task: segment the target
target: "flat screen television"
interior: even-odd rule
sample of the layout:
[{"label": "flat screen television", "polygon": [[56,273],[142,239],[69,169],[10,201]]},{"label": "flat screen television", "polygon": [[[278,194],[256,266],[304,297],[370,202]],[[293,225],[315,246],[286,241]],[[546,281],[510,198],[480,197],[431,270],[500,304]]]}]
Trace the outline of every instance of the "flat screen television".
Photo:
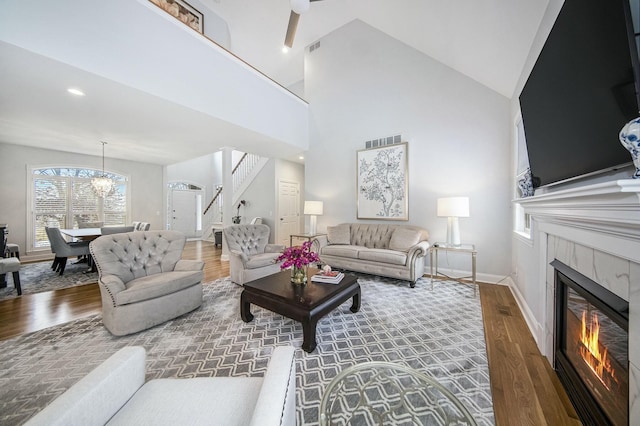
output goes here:
[{"label": "flat screen television", "polygon": [[631,162],[631,155],[619,142],[618,133],[629,120],[639,116],[639,102],[636,86],[640,70],[638,66],[638,50],[635,43],[629,0],[566,0],[519,98],[530,167],[534,180],[534,186],[543,186],[603,170],[609,170],[625,166]]}]

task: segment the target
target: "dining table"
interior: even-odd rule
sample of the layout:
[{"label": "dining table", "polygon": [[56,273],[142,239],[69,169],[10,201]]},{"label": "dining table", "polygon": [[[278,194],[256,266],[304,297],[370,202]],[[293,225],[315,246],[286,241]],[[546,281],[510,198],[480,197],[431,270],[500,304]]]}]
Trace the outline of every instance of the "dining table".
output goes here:
[{"label": "dining table", "polygon": [[[102,235],[101,228],[87,228],[69,229],[65,229],[61,228],[60,231],[62,234],[72,238],[75,240],[84,241],[91,241],[101,236]],[[85,257],[87,258],[79,259],[76,263],[82,263],[86,262],[89,266],[88,272],[97,272],[95,262],[93,262],[91,254],[90,254]]]},{"label": "dining table", "polygon": [[90,241],[95,239],[102,235],[101,228],[89,228],[67,229],[62,229],[61,227],[60,232],[63,234],[74,239],[82,241]]}]

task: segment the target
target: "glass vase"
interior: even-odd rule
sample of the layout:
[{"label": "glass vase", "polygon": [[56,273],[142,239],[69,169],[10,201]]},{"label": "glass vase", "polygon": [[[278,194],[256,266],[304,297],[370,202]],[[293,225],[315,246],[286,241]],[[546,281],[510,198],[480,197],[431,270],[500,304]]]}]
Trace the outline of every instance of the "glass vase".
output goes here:
[{"label": "glass vase", "polygon": [[299,268],[295,266],[294,265],[291,269],[291,282],[295,284],[302,285],[306,283],[307,281],[307,273],[308,265],[305,265]]}]

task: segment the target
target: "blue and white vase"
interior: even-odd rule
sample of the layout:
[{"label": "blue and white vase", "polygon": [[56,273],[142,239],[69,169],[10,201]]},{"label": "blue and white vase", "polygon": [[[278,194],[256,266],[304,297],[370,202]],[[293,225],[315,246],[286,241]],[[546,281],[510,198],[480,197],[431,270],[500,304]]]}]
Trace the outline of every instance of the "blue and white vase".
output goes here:
[{"label": "blue and white vase", "polygon": [[533,186],[532,175],[529,167],[523,174],[518,181],[517,185],[521,193],[521,198],[529,197],[534,195],[534,190]]},{"label": "blue and white vase", "polygon": [[640,116],[627,123],[620,132],[619,137],[621,144],[630,152],[636,170],[632,177],[635,179],[640,179]]}]

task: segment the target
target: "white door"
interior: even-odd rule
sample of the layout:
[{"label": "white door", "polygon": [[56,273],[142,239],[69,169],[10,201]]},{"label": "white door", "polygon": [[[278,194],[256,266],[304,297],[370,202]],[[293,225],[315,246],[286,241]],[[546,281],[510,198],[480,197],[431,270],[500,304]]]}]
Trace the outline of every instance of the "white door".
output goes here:
[{"label": "white door", "polygon": [[289,246],[290,240],[290,235],[299,233],[300,225],[300,191],[298,182],[284,181],[279,181],[278,192],[278,215],[277,236],[276,243]]},{"label": "white door", "polygon": [[182,232],[188,237],[197,237],[197,217],[199,213],[197,210],[198,204],[198,196],[201,191],[183,190],[177,190],[173,189],[171,195],[171,229]]}]

